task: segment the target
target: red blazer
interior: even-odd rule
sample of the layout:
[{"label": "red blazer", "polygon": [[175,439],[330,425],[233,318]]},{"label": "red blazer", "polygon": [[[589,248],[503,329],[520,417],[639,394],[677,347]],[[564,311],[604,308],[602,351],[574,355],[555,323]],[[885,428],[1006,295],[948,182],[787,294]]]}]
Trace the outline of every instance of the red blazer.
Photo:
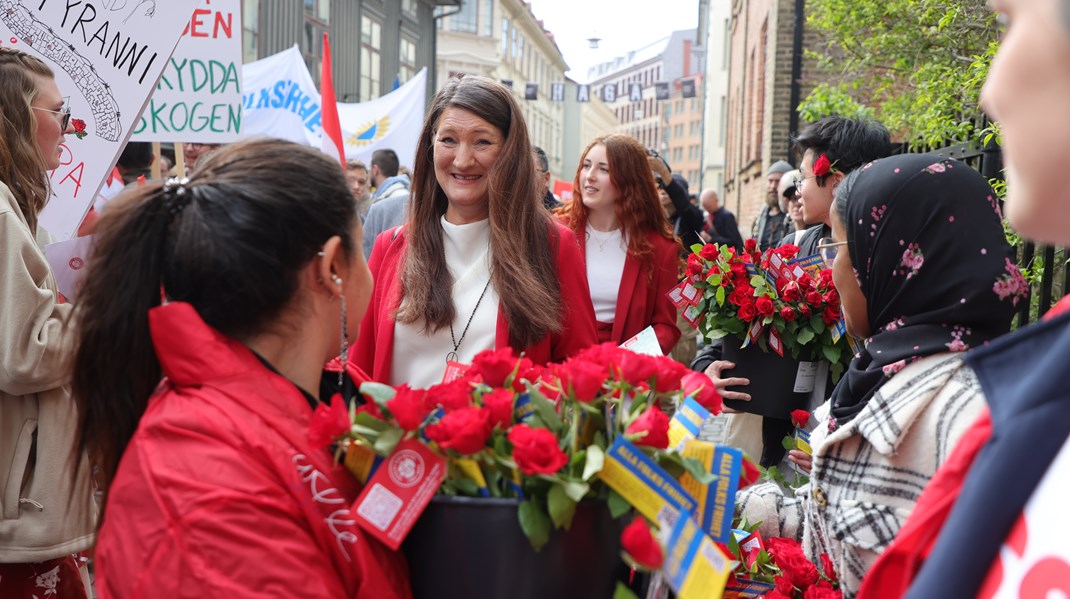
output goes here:
[{"label": "red blazer", "polygon": [[[375,281],[375,287],[357,339],[351,348],[350,360],[370,375],[374,381],[388,382],[391,374],[395,323],[392,314],[401,302],[399,269],[406,247],[405,231],[402,227],[395,236],[393,228],[378,235],[369,260],[369,266]],[[557,234],[557,267],[563,311],[563,328],[560,333],[548,335],[530,347],[511,347],[518,354],[522,352],[536,364],[562,361],[597,342],[594,314],[579,245],[571,230],[555,223]],[[510,346],[507,321],[499,307],[496,331],[496,348]]]},{"label": "red blazer", "polygon": [[[679,281],[678,275],[679,245],[652,231],[647,234],[654,251],[653,264],[654,270],[652,274],[643,270],[638,259],[629,254],[626,259],[620,284],[611,337],[609,341],[618,345],[636,335],[648,326],[653,326],[664,354],[669,354],[681,336],[681,332],[677,325],[677,309],[667,294]],[[581,242],[580,246],[586,268],[586,244]]]}]

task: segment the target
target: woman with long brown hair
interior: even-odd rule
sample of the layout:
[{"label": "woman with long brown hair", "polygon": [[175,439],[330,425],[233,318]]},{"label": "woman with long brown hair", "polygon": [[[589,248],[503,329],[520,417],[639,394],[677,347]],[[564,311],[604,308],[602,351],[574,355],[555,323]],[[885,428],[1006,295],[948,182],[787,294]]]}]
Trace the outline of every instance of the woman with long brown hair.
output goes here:
[{"label": "woman with long brown hair", "polygon": [[361,488],[309,431],[315,407],[321,407],[323,364],[345,350],[367,305],[372,283],[360,246],[362,228],[340,165],[314,149],[266,138],[229,145],[201,158],[193,177],[124,191],[101,217],[77,311],[79,330],[72,387],[82,415],[77,442],[89,455],[106,501],[97,552],[97,587],[102,597],[239,597],[282,596],[404,599],[410,595],[404,559],[358,529],[349,514]]},{"label": "woman with long brown hair", "polygon": [[50,195],[47,172],[58,167],[64,134],[71,132],[69,111],[49,67],[37,58],[17,50],[0,47],[0,465],[0,567],[0,597],[86,597],[88,578],[79,560],[71,554],[88,549],[93,541],[94,513],[87,473],[73,478],[72,446],[76,423],[73,406],[66,386],[69,343],[64,331],[72,306],[60,302],[55,280],[38,241],[48,236],[38,225],[38,217]]},{"label": "woman with long brown hair", "polygon": [[507,346],[538,363],[562,360],[595,342],[593,315],[575,239],[570,231],[555,224],[538,197],[533,154],[524,119],[509,89],[485,77],[469,76],[449,80],[434,98],[418,144],[406,225],[386,231],[377,238],[369,263],[377,284],[352,359],[376,380],[425,388],[441,381],[448,361],[468,363],[479,351]]},{"label": "woman with long brown hair", "polygon": [[679,241],[674,237],[660,202],[654,178],[648,165],[646,150],[633,137],[622,134],[610,134],[596,138],[586,149],[577,168],[574,185],[578,198],[559,212],[562,218],[580,239],[591,297],[596,316],[599,341],[620,344],[649,326],[653,327],[663,353],[668,354],[682,335],[676,323],[676,308],[667,294],[678,282]]}]

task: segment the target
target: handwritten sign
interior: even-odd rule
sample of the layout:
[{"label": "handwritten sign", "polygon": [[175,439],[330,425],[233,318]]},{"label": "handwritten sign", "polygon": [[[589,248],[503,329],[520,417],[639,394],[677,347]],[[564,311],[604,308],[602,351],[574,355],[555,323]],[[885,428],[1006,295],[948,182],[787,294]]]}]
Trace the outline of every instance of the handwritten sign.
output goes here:
[{"label": "handwritten sign", "polygon": [[241,128],[242,106],[241,79],[242,53],[241,38],[242,32],[240,0],[203,0],[190,19],[174,52],[168,60],[148,105],[136,125],[131,139],[135,141],[176,141],[206,143],[228,143],[236,140]]},{"label": "handwritten sign", "polygon": [[69,135],[60,150],[60,166],[48,174],[53,195],[40,217],[40,224],[57,240],[71,239],[112,169],[198,1],[194,0],[171,0],[167,2],[118,2],[103,0],[0,0],[0,45],[16,48],[41,59],[53,70],[60,93],[69,97],[73,124],[79,135]]}]

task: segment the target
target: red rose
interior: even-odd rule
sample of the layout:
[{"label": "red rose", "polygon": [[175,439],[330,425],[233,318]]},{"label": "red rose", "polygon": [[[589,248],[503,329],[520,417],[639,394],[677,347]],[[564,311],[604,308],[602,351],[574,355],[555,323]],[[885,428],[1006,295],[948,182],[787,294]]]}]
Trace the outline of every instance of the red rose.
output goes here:
[{"label": "red rose", "polygon": [[810,413],[805,410],[799,409],[791,412],[790,417],[793,424],[796,428],[805,428],[810,420]]},{"label": "red rose", "polygon": [[833,589],[832,585],[827,581],[822,580],[805,590],[803,594],[803,599],[842,599],[842,591]]},{"label": "red rose", "polygon": [[767,297],[763,296],[756,299],[756,308],[759,314],[763,316],[771,316],[775,310],[775,306],[772,300]]},{"label": "red rose", "polygon": [[668,434],[669,420],[656,403],[650,407],[626,429],[626,434],[637,434],[645,432],[646,435],[633,441],[637,445],[647,446],[657,449],[667,449],[669,442]]},{"label": "red rose", "polygon": [[78,119],[72,119],[71,124],[74,128],[74,133],[78,139],[82,139],[88,135],[86,128],[86,124],[84,120]]},{"label": "red rose", "polygon": [[368,401],[358,406],[355,411],[354,414],[366,413],[377,419],[386,421],[386,419],[383,413],[377,403],[373,401]]},{"label": "red rose", "polygon": [[445,383],[439,383],[427,389],[425,399],[429,411],[439,406],[443,407],[447,412],[471,405],[472,388],[467,379],[462,378]]},{"label": "red rose", "polygon": [[801,291],[799,285],[796,281],[789,281],[783,288],[780,293],[782,300],[789,302],[796,302],[801,296]]},{"label": "red rose", "polygon": [[832,277],[832,273],[831,269],[824,269],[818,272],[818,281],[822,287],[827,287],[831,285],[833,281]]},{"label": "red rose", "polygon": [[515,395],[512,390],[504,389],[496,389],[488,393],[485,393],[482,397],[482,404],[490,412],[490,422],[492,426],[500,426],[503,430],[508,428],[512,423]]},{"label": "red rose", "polygon": [[775,589],[762,596],[766,599],[791,599],[793,594],[785,594]]},{"label": "red rose", "polygon": [[654,357],[656,367],[654,389],[660,393],[665,393],[674,391],[679,389],[683,375],[690,371],[689,369],[680,363],[668,357]]},{"label": "red rose", "polygon": [[551,431],[541,428],[533,428],[523,424],[519,424],[512,427],[506,437],[513,446],[513,457],[520,471],[529,476],[540,474],[552,475],[562,468],[568,461],[568,457],[559,447],[557,438]]},{"label": "red rose", "polygon": [[838,580],[831,558],[827,553],[820,554],[820,559],[822,563],[822,569],[825,577],[834,582]]},{"label": "red rose", "polygon": [[472,376],[481,375],[484,382],[492,387],[503,387],[506,380],[513,373],[516,368],[518,361],[511,348],[506,347],[498,350],[485,350],[479,353],[473,358],[471,367],[466,374]]},{"label": "red rose", "polygon": [[814,306],[820,306],[823,302],[823,296],[819,293],[815,291],[811,291],[806,294],[806,302]]},{"label": "red rose", "polygon": [[757,241],[753,238],[749,238],[744,241],[745,252],[750,253],[754,253],[757,247]]},{"label": "red rose", "polygon": [[733,261],[730,266],[730,271],[734,278],[747,277],[746,265],[742,262],[738,261]]},{"label": "red rose", "polygon": [[743,459],[742,470],[737,487],[737,491],[745,488],[757,482],[761,475],[761,473],[757,465],[748,457],[744,455]]},{"label": "red rose", "polygon": [[827,326],[832,326],[840,317],[840,311],[838,305],[829,305],[823,310],[822,319]]},{"label": "red rose", "polygon": [[514,378],[512,385],[513,390],[519,393],[527,391],[523,381],[526,380],[532,382],[539,380],[540,377],[545,369],[543,366],[535,364],[526,357],[521,357],[519,364],[517,374]]},{"label": "red rose", "polygon": [[713,244],[705,244],[700,251],[699,254],[702,258],[711,262],[716,260],[719,256],[719,252],[717,246]]},{"label": "red rose", "polygon": [[468,406],[447,413],[438,423],[426,427],[426,436],[436,442],[443,448],[452,449],[464,455],[476,453],[484,448],[492,430],[489,411],[475,406]]},{"label": "red rose", "polygon": [[593,401],[602,389],[606,376],[606,371],[604,367],[585,360],[573,358],[559,367],[558,371],[561,381],[563,390],[571,394],[572,398],[578,401],[587,403]]},{"label": "red rose", "polygon": [[688,271],[693,274],[702,274],[705,270],[705,266],[701,258],[697,255],[692,253],[687,257],[687,263]]},{"label": "red rose", "polygon": [[775,590],[789,597],[794,593],[794,587],[790,581],[781,576],[775,576],[774,578]]},{"label": "red rose", "polygon": [[308,431],[308,441],[315,449],[324,448],[331,444],[335,439],[348,433],[351,427],[348,407],[340,394],[336,393],[331,397],[329,405],[324,402],[318,404],[311,418]]},{"label": "red rose", "polygon": [[800,312],[802,316],[807,317],[811,317],[811,310],[808,304],[800,304],[798,307]]},{"label": "red rose", "polygon": [[664,560],[664,554],[660,544],[651,533],[650,528],[642,516],[636,516],[633,520],[622,532],[620,541],[622,549],[629,554],[636,563],[652,570],[660,568]]},{"label": "red rose", "polygon": [[838,304],[840,299],[838,293],[834,288],[825,293],[823,298],[826,303],[833,304]]},{"label": "red rose", "polygon": [[780,314],[781,318],[786,321],[790,322],[795,320],[797,316],[795,312],[791,307],[786,306],[781,309]]},{"label": "red rose", "polygon": [[410,431],[418,429],[425,419],[430,410],[426,401],[426,390],[413,390],[406,384],[402,384],[397,388],[395,396],[387,402],[386,406],[401,428]]},{"label": "red rose", "polygon": [[788,261],[796,257],[801,249],[797,246],[792,244],[785,244],[774,249],[773,251],[777,253],[784,261]]},{"label": "red rose", "polygon": [[829,173],[831,169],[831,163],[825,153],[822,153],[813,163],[812,171],[815,176],[823,176]]},{"label": "red rose", "polygon": [[738,316],[746,322],[751,322],[757,315],[757,309],[752,301],[751,302],[743,304],[739,307]]},{"label": "red rose", "polygon": [[772,557],[774,562],[786,579],[799,589],[807,589],[820,579],[816,566],[808,560],[798,542],[790,539],[774,537],[767,541],[767,550]]},{"label": "red rose", "polygon": [[655,358],[651,356],[630,351],[621,351],[618,357],[617,364],[614,370],[619,373],[620,378],[626,381],[633,386],[638,385],[639,383],[647,381],[657,373],[657,363]]},{"label": "red rose", "polygon": [[695,371],[691,371],[685,375],[681,380],[681,384],[684,392],[713,414],[718,414],[721,412],[723,401],[712,380],[704,373]]}]

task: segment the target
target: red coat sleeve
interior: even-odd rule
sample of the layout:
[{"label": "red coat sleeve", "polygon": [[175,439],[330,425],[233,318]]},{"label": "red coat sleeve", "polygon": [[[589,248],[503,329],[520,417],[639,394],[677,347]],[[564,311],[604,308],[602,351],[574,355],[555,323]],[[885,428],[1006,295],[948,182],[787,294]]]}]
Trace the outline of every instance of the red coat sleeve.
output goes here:
[{"label": "red coat sleeve", "polygon": [[651,283],[654,295],[653,300],[654,306],[651,324],[657,336],[664,354],[668,355],[676,345],[681,336],[681,332],[677,324],[677,310],[668,295],[669,291],[679,283],[678,274],[679,251],[676,244],[658,236],[655,246],[656,250],[653,276]]},{"label": "red coat sleeve", "polygon": [[358,336],[351,347],[350,361],[374,379],[384,382],[379,375],[384,371],[389,374],[389,362],[392,356],[386,347],[381,347],[380,338],[386,335],[392,336],[392,331],[386,331],[382,328],[393,323],[389,317],[392,307],[388,305],[392,288],[397,282],[397,252],[391,252],[391,245],[402,236],[394,236],[394,229],[390,229],[377,237],[368,261],[374,284],[372,296],[362,321]]},{"label": "red coat sleeve", "polygon": [[559,241],[557,266],[560,287],[564,326],[561,333],[552,335],[550,361],[559,362],[598,342],[593,305],[590,296],[584,261],[572,230],[557,223],[556,227],[559,234]]}]

